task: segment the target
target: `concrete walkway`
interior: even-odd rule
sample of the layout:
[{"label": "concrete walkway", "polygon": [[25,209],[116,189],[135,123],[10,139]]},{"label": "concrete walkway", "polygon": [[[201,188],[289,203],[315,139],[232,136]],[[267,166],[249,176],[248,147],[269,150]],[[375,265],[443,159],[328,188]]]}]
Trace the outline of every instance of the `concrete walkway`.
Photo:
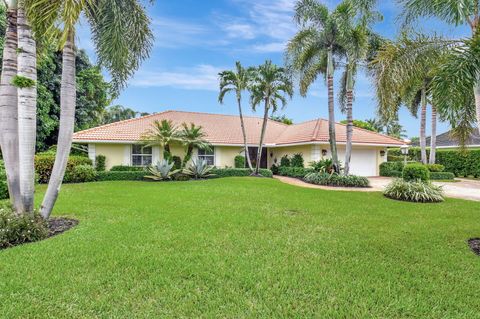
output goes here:
[{"label": "concrete walkway", "polygon": [[[458,182],[434,182],[435,185],[442,186],[446,196],[456,198],[476,201],[480,201],[480,181],[463,179],[458,179]],[[273,177],[285,183],[301,187],[322,189],[326,190],[349,191],[371,192],[374,191],[383,191],[386,186],[392,181],[392,178],[386,177],[369,177],[371,188],[355,188],[333,187],[317,185],[306,183],[299,179],[282,176],[275,176]]]}]

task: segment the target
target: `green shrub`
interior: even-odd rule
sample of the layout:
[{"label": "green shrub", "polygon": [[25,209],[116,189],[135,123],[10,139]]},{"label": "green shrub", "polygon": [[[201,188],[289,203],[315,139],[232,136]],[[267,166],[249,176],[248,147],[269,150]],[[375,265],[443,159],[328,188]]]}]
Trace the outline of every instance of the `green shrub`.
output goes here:
[{"label": "green shrub", "polygon": [[428,181],[430,178],[430,173],[427,167],[424,165],[420,163],[411,163],[409,164],[408,164],[403,168],[402,177],[405,181]]},{"label": "green shrub", "polygon": [[281,159],[280,162],[280,166],[283,167],[290,167],[291,165],[290,166],[291,162],[290,159],[288,155],[284,155]]},{"label": "green shrub", "polygon": [[246,166],[246,159],[245,157],[241,155],[236,155],[234,159],[234,167],[237,168],[245,168]]},{"label": "green shrub", "polygon": [[293,155],[290,161],[291,168],[292,167],[299,167],[303,168],[304,167],[304,163],[303,154],[301,153],[297,153]]},{"label": "green shrub", "polygon": [[430,172],[430,179],[433,180],[454,180],[455,176],[453,173],[449,172]]},{"label": "green shrub", "polygon": [[97,155],[95,159],[95,167],[96,171],[105,171],[106,169],[106,157],[103,155]]},{"label": "green shrub", "polygon": [[134,166],[120,165],[116,165],[118,166],[114,166],[109,170],[112,171],[126,171],[141,172],[145,172],[145,168],[144,167]]},{"label": "green shrub", "polygon": [[97,172],[92,165],[79,165],[74,167],[72,171],[67,175],[65,176],[64,181],[67,183],[75,183],[92,182],[96,180],[97,176]]},{"label": "green shrub", "polygon": [[[55,159],[55,156],[51,155],[35,155],[35,168],[39,183],[48,183],[53,167]],[[73,171],[74,167],[81,165],[92,165],[92,161],[88,157],[78,156],[70,156],[68,159],[67,165],[65,173],[65,180],[68,181],[70,175]]]},{"label": "green shrub", "polygon": [[173,166],[173,170],[181,169],[182,167],[182,161],[180,157],[178,156],[172,156],[172,160],[174,165]]},{"label": "green shrub", "polygon": [[14,214],[12,209],[8,207],[0,207],[0,249],[29,242],[37,241],[48,237],[49,233],[48,225],[38,212],[35,212],[33,216],[24,215],[18,216]]},{"label": "green shrub", "polygon": [[404,163],[400,161],[396,162],[384,162],[380,164],[380,176],[391,177],[401,177],[404,166]]},{"label": "green shrub", "polygon": [[339,187],[369,187],[369,182],[368,178],[360,176],[350,175],[344,175],[323,173],[319,173],[315,172],[316,173],[308,173],[304,178],[304,182],[320,185]]},{"label": "green shrub", "polygon": [[134,181],[143,180],[144,178],[147,174],[146,172],[142,170],[143,171],[112,171],[98,172],[97,175],[97,181],[112,181],[125,180]]},{"label": "green shrub", "polygon": [[443,165],[439,164],[428,164],[426,165],[429,171],[432,172],[443,172],[445,168]]},{"label": "green shrub", "polygon": [[191,179],[191,177],[187,175],[181,173],[173,175],[173,180],[178,181],[187,181]]},{"label": "green shrub", "polygon": [[0,200],[5,199],[7,199],[9,196],[7,180],[6,174],[3,161],[0,160]]},{"label": "green shrub", "polygon": [[384,191],[384,196],[394,199],[407,201],[414,202],[420,202],[424,203],[431,202],[441,202],[444,200],[443,196],[443,192],[441,187],[434,185],[428,182],[416,181],[406,181],[402,179],[396,179],[389,184]]},{"label": "green shrub", "polygon": [[[436,163],[444,166],[444,171],[451,172],[458,176],[471,176],[480,177],[480,149],[468,150],[464,153],[457,150],[451,150],[437,149],[436,156]],[[420,148],[409,148],[409,160],[420,161]],[[388,152],[389,156],[400,156],[402,152],[398,149],[390,149]],[[429,149],[427,149],[427,156],[429,153]]]},{"label": "green shrub", "polygon": [[317,172],[324,172],[331,173],[334,171],[333,160],[328,158],[329,159],[322,159],[318,161],[314,161],[310,163],[310,166]]},{"label": "green shrub", "polygon": [[269,169],[271,170],[273,175],[278,175],[279,173],[279,166],[275,164],[272,164],[271,168]]},{"label": "green shrub", "polygon": [[281,166],[279,168],[279,175],[284,176],[299,178],[302,178],[309,173],[315,172],[313,168],[292,167],[287,167]]},{"label": "green shrub", "polygon": [[[241,177],[246,177],[251,175],[251,171],[249,169],[245,168],[215,168],[211,170],[211,174],[215,174],[216,175],[212,177],[218,178],[225,177],[232,177],[236,176]],[[259,171],[260,175],[264,176],[265,177],[272,177],[273,175],[271,171],[267,169],[260,169]]]}]

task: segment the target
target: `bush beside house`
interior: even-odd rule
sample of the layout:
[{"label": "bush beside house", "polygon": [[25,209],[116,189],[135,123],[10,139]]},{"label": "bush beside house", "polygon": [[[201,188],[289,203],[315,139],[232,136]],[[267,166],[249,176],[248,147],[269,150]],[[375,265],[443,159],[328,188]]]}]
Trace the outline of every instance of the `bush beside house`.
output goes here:
[{"label": "bush beside house", "polygon": [[[48,183],[51,175],[55,159],[55,156],[51,155],[35,155],[35,168],[39,183]],[[81,156],[70,156],[67,163],[64,180],[67,183],[75,178],[71,176],[74,174],[74,168],[81,165],[87,165],[92,166],[92,162],[89,158]]]},{"label": "bush beside house", "polygon": [[9,195],[8,190],[6,174],[3,161],[1,159],[0,162],[0,200],[5,199],[7,199]]}]

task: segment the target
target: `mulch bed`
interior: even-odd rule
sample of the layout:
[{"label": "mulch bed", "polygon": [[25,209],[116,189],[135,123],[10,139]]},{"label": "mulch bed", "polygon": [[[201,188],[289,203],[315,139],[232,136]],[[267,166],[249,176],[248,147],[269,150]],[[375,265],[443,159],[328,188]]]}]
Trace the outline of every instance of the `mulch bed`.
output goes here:
[{"label": "mulch bed", "polygon": [[78,225],[79,221],[75,219],[59,217],[55,217],[57,218],[50,218],[48,221],[49,232],[49,236],[47,237],[51,237],[62,233]]},{"label": "mulch bed", "polygon": [[480,238],[473,238],[468,240],[468,244],[471,249],[475,254],[480,256]]}]

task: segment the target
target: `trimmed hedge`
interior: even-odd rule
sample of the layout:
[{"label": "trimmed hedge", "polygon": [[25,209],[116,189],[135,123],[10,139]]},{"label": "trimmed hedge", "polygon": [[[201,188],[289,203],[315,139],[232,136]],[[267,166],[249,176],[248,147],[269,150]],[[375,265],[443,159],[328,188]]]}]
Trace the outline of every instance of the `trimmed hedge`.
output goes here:
[{"label": "trimmed hedge", "polygon": [[[252,172],[248,169],[244,168],[213,168],[210,172],[210,173],[215,174],[214,178],[231,177],[238,176],[243,177],[250,176]],[[260,175],[264,176],[265,177],[272,177],[273,175],[270,169],[260,169],[259,171]]]},{"label": "trimmed hedge", "polygon": [[95,159],[95,167],[96,171],[105,171],[106,169],[106,156],[102,155],[97,155]]},{"label": "trimmed hedge", "polygon": [[339,187],[358,187],[362,188],[369,187],[369,182],[368,178],[360,176],[350,175],[345,176],[345,175],[334,174],[322,173],[310,173],[305,176],[303,180],[308,183],[320,185]]},{"label": "trimmed hedge", "polygon": [[5,199],[6,199],[9,197],[7,181],[6,174],[3,161],[1,159],[0,162],[0,200]]},{"label": "trimmed hedge", "polygon": [[[458,150],[437,150],[436,155],[436,163],[444,166],[444,171],[451,172],[458,176],[469,176],[480,177],[480,149],[468,150],[464,154]],[[410,160],[420,161],[420,148],[410,148],[408,156]],[[401,156],[401,151],[398,149],[391,149],[388,151],[389,159],[392,156]],[[429,149],[427,149],[427,157],[429,153]]]},{"label": "trimmed hedge", "polygon": [[109,170],[112,171],[132,171],[137,172],[142,171],[140,172],[145,172],[145,168],[143,167],[134,166],[120,165],[116,165],[118,166],[114,166]]},{"label": "trimmed hedge", "polygon": [[387,162],[381,163],[379,167],[380,169],[380,176],[391,177],[401,177],[404,166],[403,162],[397,161],[399,162]]},{"label": "trimmed hedge", "polygon": [[278,174],[282,176],[286,176],[290,177],[301,178],[305,177],[307,174],[315,172],[314,169],[310,168],[296,167],[288,167],[280,166],[279,169]]},{"label": "trimmed hedge", "polygon": [[402,173],[402,178],[406,181],[416,181],[420,180],[425,182],[429,180],[430,178],[430,173],[426,165],[424,165],[420,163],[410,163],[405,166]]},{"label": "trimmed hedge", "polygon": [[[55,159],[55,155],[35,155],[35,168],[39,183],[48,183],[50,178],[54,163]],[[89,158],[81,156],[69,156],[65,173],[64,182],[68,183],[71,179],[71,175],[75,167],[81,165],[92,165],[92,162]]]},{"label": "trimmed hedge", "polygon": [[98,172],[96,179],[98,181],[121,181],[119,180],[128,181],[134,181],[143,180],[144,178],[147,174],[146,172],[142,170],[143,171],[114,171]]},{"label": "trimmed hedge", "polygon": [[433,180],[454,180],[455,176],[453,173],[449,172],[430,172],[430,179]]}]

